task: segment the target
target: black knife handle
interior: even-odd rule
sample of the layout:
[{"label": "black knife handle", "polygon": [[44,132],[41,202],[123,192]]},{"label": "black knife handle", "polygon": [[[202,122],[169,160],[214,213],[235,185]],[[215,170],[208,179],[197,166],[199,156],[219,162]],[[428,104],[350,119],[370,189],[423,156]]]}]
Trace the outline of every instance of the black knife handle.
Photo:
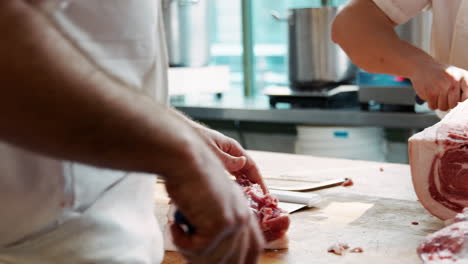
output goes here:
[{"label": "black knife handle", "polygon": [[174,215],[174,217],[175,223],[182,227],[188,235],[190,235],[196,232],[196,230],[195,228],[181,212],[180,210],[177,210]]},{"label": "black knife handle", "polygon": [[415,96],[415,100],[418,105],[421,105],[425,103],[425,99],[424,101],[423,99],[419,97],[420,96],[416,94]]}]

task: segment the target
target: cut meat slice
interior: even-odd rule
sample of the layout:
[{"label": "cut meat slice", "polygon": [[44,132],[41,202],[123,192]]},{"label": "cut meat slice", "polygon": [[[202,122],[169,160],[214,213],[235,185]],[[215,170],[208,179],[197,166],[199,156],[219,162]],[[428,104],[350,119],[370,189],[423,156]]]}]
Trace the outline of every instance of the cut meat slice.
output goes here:
[{"label": "cut meat slice", "polygon": [[459,214],[454,218],[454,223],[433,234],[429,235],[418,247],[417,251],[421,259],[427,264],[456,263],[468,263],[468,239],[468,231],[467,210],[463,214]]},{"label": "cut meat slice", "polygon": [[463,250],[465,237],[468,232],[468,222],[460,222],[451,225],[427,237],[423,243],[419,246],[417,251],[424,263],[450,263],[455,262],[460,263],[459,260],[466,258],[466,250]]},{"label": "cut meat slice", "polygon": [[450,219],[463,210],[463,208],[468,207],[468,101],[465,101],[452,110],[444,119],[435,125],[415,135],[409,139],[409,155],[412,175],[413,185],[420,202],[431,213],[437,217],[444,220]]},{"label": "cut meat slice", "polygon": [[[288,239],[286,233],[288,230],[290,223],[289,214],[278,207],[278,200],[270,194],[265,194],[260,186],[261,185],[251,183],[247,178],[239,178],[237,181],[242,188],[246,196],[252,211],[258,219],[260,227],[267,243],[264,249],[284,249],[288,247]],[[175,251],[176,249],[172,242],[172,237],[169,226],[174,222],[174,214],[176,211],[175,205],[171,205],[168,214],[168,223],[167,223],[164,231],[165,245],[165,250],[171,251]]]}]

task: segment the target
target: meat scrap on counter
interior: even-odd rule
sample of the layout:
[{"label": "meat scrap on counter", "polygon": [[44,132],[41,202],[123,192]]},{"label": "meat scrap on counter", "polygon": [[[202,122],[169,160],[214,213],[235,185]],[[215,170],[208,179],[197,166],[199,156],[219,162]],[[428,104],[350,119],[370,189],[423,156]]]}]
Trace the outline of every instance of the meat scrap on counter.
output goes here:
[{"label": "meat scrap on counter", "polygon": [[345,243],[342,243],[338,242],[329,247],[327,251],[330,253],[332,253],[338,255],[344,255],[349,248],[349,245]]},{"label": "meat scrap on counter", "polygon": [[352,253],[363,253],[364,251],[362,248],[358,247],[356,248],[354,248],[349,251]]},{"label": "meat scrap on counter", "polygon": [[350,249],[349,245],[345,243],[338,242],[329,247],[327,251],[330,253],[331,253],[342,256],[349,250],[350,253],[363,253],[364,251],[361,247],[357,247],[350,250],[348,249]]}]

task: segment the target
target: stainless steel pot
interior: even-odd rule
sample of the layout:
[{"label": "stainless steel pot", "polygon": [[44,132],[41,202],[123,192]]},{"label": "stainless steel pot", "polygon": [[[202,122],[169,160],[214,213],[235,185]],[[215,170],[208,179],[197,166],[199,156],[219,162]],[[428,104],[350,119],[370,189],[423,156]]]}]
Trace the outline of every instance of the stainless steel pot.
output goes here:
[{"label": "stainless steel pot", "polygon": [[326,6],[318,8],[312,8],[290,9],[289,22],[289,36],[288,40],[289,48],[289,78],[293,88],[302,89],[315,89],[330,83],[336,83],[346,81],[355,77],[357,67],[354,66],[349,58],[341,48],[331,40],[331,28],[334,18],[342,7],[330,6]]},{"label": "stainless steel pot", "polygon": [[163,13],[165,24],[166,38],[169,55],[169,61],[171,66],[197,67],[208,65],[210,59],[209,48],[209,0],[163,0]]}]

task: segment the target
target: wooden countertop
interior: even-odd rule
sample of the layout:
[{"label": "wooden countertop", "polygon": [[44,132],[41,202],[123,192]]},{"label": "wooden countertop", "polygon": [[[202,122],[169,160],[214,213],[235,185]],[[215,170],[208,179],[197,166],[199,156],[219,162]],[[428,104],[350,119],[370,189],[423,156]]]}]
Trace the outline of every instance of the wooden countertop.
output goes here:
[{"label": "wooden countertop", "polygon": [[[321,194],[324,201],[319,208],[312,208],[291,214],[292,223],[289,232],[290,246],[288,250],[267,251],[263,254],[260,263],[268,264],[337,263],[403,263],[421,263],[416,253],[416,247],[426,235],[443,227],[443,223],[425,211],[418,202],[412,187],[409,165],[346,160],[264,152],[250,151],[266,178],[288,174],[293,177],[311,180],[345,177],[352,178],[354,185],[350,187],[336,187],[315,191],[315,193]],[[348,253],[342,257],[327,252],[328,247],[338,241],[347,243],[352,247],[362,247],[364,253]],[[162,186],[158,186],[157,213],[161,216],[166,208],[167,200]],[[186,263],[176,252],[167,252],[163,264]],[[279,180],[267,180],[271,184],[280,184]],[[412,222],[419,222],[413,226]]]}]

